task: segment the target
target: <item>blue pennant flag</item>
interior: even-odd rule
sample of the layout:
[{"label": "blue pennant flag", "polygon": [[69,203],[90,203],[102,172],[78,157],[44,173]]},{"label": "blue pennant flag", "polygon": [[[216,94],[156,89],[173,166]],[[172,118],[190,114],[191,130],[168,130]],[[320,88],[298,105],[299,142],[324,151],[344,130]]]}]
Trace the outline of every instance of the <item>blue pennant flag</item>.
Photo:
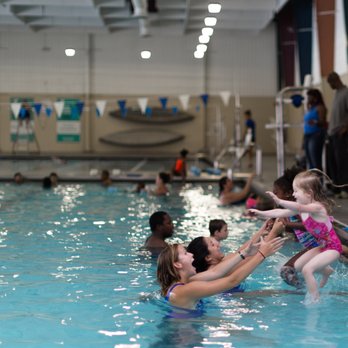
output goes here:
[{"label": "blue pennant flag", "polygon": [[168,98],[166,97],[160,97],[159,99],[160,103],[161,101],[162,109],[166,109]]},{"label": "blue pennant flag", "polygon": [[98,107],[96,107],[96,113],[97,117],[101,117],[101,115]]},{"label": "blue pennant flag", "polygon": [[209,95],[207,94],[203,94],[202,93],[201,98],[203,102],[205,107],[207,106],[208,100]]},{"label": "blue pennant flag", "polygon": [[20,118],[23,118],[21,119],[25,118],[26,114],[26,109],[22,107],[21,108],[19,114]]},{"label": "blue pennant flag", "polygon": [[150,107],[146,107],[145,114],[149,119],[152,115],[152,108]]},{"label": "blue pennant flag", "polygon": [[172,109],[173,115],[175,116],[178,112],[178,107],[177,106],[173,106]]},{"label": "blue pennant flag", "polygon": [[118,104],[121,112],[122,117],[125,117],[127,114],[126,104],[126,100],[118,100]]},{"label": "blue pennant flag", "polygon": [[46,106],[45,110],[47,117],[50,117],[52,113],[52,108],[48,106]]},{"label": "blue pennant flag", "polygon": [[77,105],[73,105],[70,107],[71,111],[71,118],[74,120],[78,120],[79,118],[79,113]]},{"label": "blue pennant flag", "polygon": [[76,103],[77,111],[78,109],[79,116],[81,116],[83,111],[84,106],[84,102],[83,102],[80,101]]},{"label": "blue pennant flag", "polygon": [[41,111],[42,105],[41,103],[34,103],[33,108],[34,106],[35,111],[37,116],[39,116]]}]

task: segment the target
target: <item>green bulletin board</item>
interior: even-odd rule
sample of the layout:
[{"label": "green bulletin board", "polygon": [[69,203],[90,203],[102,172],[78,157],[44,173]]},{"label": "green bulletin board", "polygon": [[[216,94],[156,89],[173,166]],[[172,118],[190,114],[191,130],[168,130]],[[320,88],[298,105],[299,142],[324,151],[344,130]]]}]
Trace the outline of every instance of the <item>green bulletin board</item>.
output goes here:
[{"label": "green bulletin board", "polygon": [[57,142],[80,142],[81,126],[80,117],[80,113],[79,109],[77,105],[80,101],[77,99],[64,99],[64,107],[61,117],[57,116]]}]

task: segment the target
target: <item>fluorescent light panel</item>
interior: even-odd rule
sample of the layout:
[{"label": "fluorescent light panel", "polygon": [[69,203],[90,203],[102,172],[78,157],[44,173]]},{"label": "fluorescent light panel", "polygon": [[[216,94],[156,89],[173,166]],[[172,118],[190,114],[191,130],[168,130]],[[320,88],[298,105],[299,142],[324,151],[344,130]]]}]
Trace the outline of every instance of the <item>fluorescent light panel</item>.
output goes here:
[{"label": "fluorescent light panel", "polygon": [[217,19],[214,17],[206,17],[204,20],[205,25],[209,27],[215,26],[217,22]]},{"label": "fluorescent light panel", "polygon": [[209,13],[220,13],[221,9],[221,4],[219,3],[217,3],[213,2],[215,3],[211,3],[208,5],[208,9]]}]

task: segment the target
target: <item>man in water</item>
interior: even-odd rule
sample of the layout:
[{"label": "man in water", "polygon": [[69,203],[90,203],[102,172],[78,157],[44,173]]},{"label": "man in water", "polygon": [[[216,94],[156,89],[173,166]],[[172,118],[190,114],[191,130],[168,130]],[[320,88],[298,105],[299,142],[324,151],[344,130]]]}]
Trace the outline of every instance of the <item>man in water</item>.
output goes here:
[{"label": "man in water", "polygon": [[157,211],[151,215],[149,219],[149,223],[152,234],[147,238],[145,243],[144,248],[148,250],[153,254],[157,255],[168,245],[165,241],[165,239],[170,238],[174,232],[174,228],[172,220],[170,216],[167,212],[161,211]]}]

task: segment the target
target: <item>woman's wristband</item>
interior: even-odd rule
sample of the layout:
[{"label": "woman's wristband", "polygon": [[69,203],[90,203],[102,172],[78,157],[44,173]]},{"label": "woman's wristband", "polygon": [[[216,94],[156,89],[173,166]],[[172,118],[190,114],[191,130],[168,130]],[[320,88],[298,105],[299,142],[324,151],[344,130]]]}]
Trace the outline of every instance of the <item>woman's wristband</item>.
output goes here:
[{"label": "woman's wristband", "polygon": [[266,258],[266,257],[260,250],[259,248],[258,251],[265,260]]},{"label": "woman's wristband", "polygon": [[240,254],[241,259],[245,260],[245,256],[242,254],[240,250],[238,252],[239,256]]}]

